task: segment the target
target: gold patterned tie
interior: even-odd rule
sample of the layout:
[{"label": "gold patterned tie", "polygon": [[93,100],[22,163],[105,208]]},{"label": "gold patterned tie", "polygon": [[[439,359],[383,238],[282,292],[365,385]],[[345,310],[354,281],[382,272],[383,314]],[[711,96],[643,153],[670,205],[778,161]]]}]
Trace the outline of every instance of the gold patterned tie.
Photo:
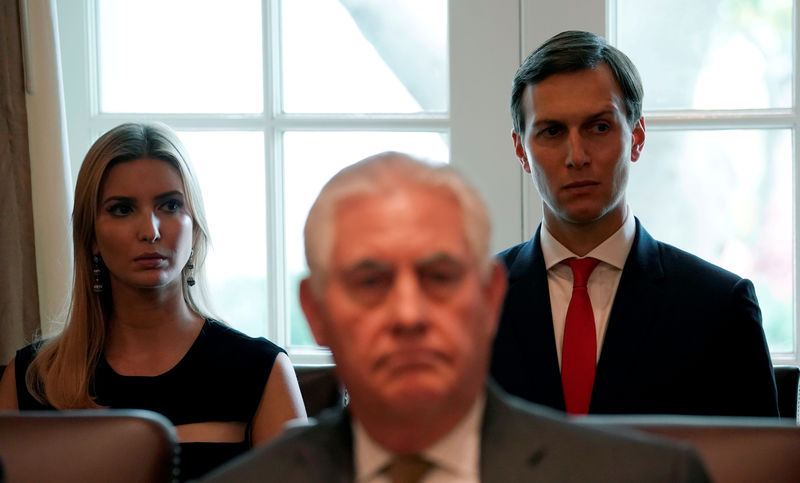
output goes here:
[{"label": "gold patterned tie", "polygon": [[427,472],[434,466],[428,461],[418,455],[401,455],[395,457],[386,469],[386,473],[389,477],[392,483],[419,483]]}]

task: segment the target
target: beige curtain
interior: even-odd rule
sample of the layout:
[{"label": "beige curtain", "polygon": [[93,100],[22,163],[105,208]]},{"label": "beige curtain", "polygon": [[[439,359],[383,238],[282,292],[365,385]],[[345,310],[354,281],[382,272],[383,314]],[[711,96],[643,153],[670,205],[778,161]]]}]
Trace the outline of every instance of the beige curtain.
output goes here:
[{"label": "beige curtain", "polygon": [[71,286],[73,268],[71,234],[72,186],[66,134],[66,123],[61,73],[55,0],[18,0],[25,6],[28,36],[27,49],[29,53],[25,66],[27,86],[26,104],[28,116],[28,133],[39,302],[42,330],[45,336],[58,331],[64,318]]},{"label": "beige curtain", "polygon": [[0,364],[5,364],[13,357],[14,351],[31,338],[40,326],[32,205],[25,86],[19,9],[16,1],[1,1],[0,7],[0,96]]},{"label": "beige curtain", "polygon": [[71,185],[61,82],[55,0],[0,0],[0,364],[7,364],[17,349],[41,335],[47,335],[59,330],[56,321],[63,319],[72,278],[72,249],[70,233]]}]

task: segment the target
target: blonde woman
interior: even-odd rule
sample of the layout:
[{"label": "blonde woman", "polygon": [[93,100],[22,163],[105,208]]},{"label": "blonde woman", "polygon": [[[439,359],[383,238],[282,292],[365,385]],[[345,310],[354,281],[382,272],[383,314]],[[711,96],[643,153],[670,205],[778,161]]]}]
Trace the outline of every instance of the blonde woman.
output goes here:
[{"label": "blonde woman", "polygon": [[210,317],[204,303],[203,265],[209,238],[200,191],[184,148],[173,131],[162,124],[127,123],[114,128],[98,139],[88,152],[78,176],[73,214],[74,280],[71,304],[65,327],[59,336],[20,349],[0,380],[0,409],[136,408],[157,411],[173,421],[181,443],[181,479],[194,478],[238,454],[277,435],[288,420],[306,417],[293,367],[283,349],[262,338],[253,339]]}]

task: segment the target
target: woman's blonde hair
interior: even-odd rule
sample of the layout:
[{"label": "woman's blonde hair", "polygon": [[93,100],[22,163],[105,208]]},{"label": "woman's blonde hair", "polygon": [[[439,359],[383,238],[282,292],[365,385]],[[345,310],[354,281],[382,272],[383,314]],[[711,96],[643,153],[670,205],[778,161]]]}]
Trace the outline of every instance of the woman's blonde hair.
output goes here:
[{"label": "woman's blonde hair", "polygon": [[203,267],[209,244],[209,235],[200,189],[185,148],[176,135],[168,126],[160,123],[124,123],[103,134],[90,148],[81,166],[76,183],[72,221],[73,226],[74,276],[71,302],[63,331],[59,335],[44,342],[38,351],[26,374],[26,382],[29,392],[39,401],[59,409],[90,408],[99,407],[90,394],[91,382],[105,343],[112,301],[108,271],[102,266],[101,279],[104,288],[101,293],[93,292],[92,244],[95,236],[95,227],[101,186],[109,170],[115,165],[139,159],[157,159],[168,163],[177,169],[182,179],[187,208],[193,220],[194,277],[198,284],[190,289],[186,281],[186,270],[182,272],[183,297],[190,309],[201,316],[208,317],[206,286]]}]

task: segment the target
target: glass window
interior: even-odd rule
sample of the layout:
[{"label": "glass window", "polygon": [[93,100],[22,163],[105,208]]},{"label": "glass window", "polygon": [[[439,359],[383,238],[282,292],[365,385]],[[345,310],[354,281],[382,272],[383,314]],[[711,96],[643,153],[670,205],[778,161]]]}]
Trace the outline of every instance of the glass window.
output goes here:
[{"label": "glass window", "polygon": [[634,62],[641,72],[646,90],[645,109],[748,109],[787,108],[792,106],[792,54],[793,48],[792,23],[792,0],[680,0],[667,2],[647,0],[618,0],[617,44]]},{"label": "glass window", "polygon": [[138,0],[134,2],[114,0],[97,0],[97,56],[99,107],[101,112],[149,113],[260,113],[263,109],[261,15],[261,2],[257,0],[238,0],[224,3],[206,0]]},{"label": "glass window", "polygon": [[[449,161],[448,5],[446,0],[405,0],[389,3],[376,0],[237,0],[223,3],[209,0],[85,0],[85,21],[90,31],[78,52],[85,68],[70,67],[64,72],[90,76],[68,83],[89,92],[83,104],[71,114],[70,132],[86,129],[84,154],[89,140],[122,122],[139,119],[163,121],[177,130],[194,161],[204,197],[212,245],[207,261],[209,289],[214,314],[247,334],[268,337],[280,345],[319,355],[298,304],[298,281],[306,274],[302,230],[309,207],[321,187],[337,170],[368,155],[387,150],[399,150],[441,161]],[[321,362],[301,357],[295,362]]]},{"label": "glass window", "polygon": [[282,62],[283,108],[286,113],[391,113],[446,112],[448,108],[447,34],[447,2],[440,0],[407,0],[391,3],[391,8],[382,0],[294,0],[282,2]]},{"label": "glass window", "polygon": [[644,113],[648,128],[645,151],[632,170],[628,199],[634,211],[655,236],[753,281],[760,303],[767,340],[774,357],[796,357],[793,274],[795,265],[793,172],[797,115],[795,108],[793,0],[679,0],[672,2],[616,0],[616,43],[638,66],[645,86]]},{"label": "glass window", "polygon": [[213,312],[224,320],[252,336],[266,336],[266,295],[267,261],[266,198],[263,132],[209,131],[180,131],[179,135],[190,153],[202,191],[212,243],[206,267]]},{"label": "glass window", "polygon": [[792,188],[792,135],[789,129],[753,130],[714,130],[654,131],[649,133],[643,157],[632,167],[628,192],[631,209],[655,238],[674,245],[749,279],[754,283],[762,311],[764,328],[772,352],[788,352],[792,350]]}]

